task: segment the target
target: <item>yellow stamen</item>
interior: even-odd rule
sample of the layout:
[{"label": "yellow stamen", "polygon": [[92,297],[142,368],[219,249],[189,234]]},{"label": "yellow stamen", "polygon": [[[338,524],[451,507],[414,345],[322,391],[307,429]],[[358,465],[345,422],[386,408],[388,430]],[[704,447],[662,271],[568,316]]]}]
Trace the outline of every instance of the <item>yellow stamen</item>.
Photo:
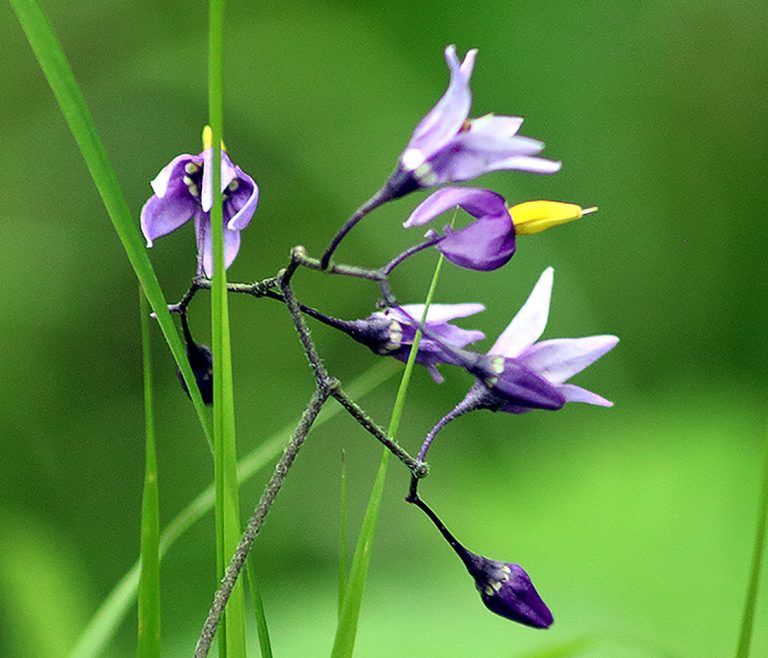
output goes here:
[{"label": "yellow stamen", "polygon": [[509,208],[509,212],[515,226],[516,233],[522,235],[534,234],[556,226],[576,220],[587,214],[597,211],[597,207],[592,207],[585,209],[575,204],[552,201],[541,200],[521,203]]},{"label": "yellow stamen", "polygon": [[205,150],[212,147],[213,139],[213,133],[212,129],[209,125],[205,125],[203,129],[202,136],[203,149]]},{"label": "yellow stamen", "polygon": [[[203,151],[212,147],[213,139],[213,131],[209,125],[205,125],[203,129],[202,135]],[[221,144],[221,148],[223,152],[227,150],[224,142],[222,139]]]}]

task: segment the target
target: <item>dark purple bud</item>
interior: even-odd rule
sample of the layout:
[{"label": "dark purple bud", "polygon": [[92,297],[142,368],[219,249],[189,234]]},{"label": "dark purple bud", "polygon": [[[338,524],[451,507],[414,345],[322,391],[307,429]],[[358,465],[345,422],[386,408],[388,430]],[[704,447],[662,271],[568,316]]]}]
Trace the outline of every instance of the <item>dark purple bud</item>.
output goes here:
[{"label": "dark purple bud", "polygon": [[[185,339],[188,362],[192,370],[203,401],[207,405],[211,405],[213,401],[213,356],[209,346],[195,343],[191,335],[187,321],[186,314],[181,314],[182,326]],[[177,366],[177,375],[186,394],[191,397],[188,388],[179,368]]]},{"label": "dark purple bud", "polygon": [[476,554],[465,548],[445,526],[433,510],[421,499],[413,486],[406,501],[415,505],[425,513],[461,560],[472,577],[484,604],[491,611],[507,619],[535,628],[548,628],[553,622],[552,614],[535,589],[528,574],[517,564],[492,560]]},{"label": "dark purple bud", "polygon": [[470,574],[474,578],[476,586],[483,602],[488,609],[501,616],[516,622],[536,628],[548,628],[553,622],[553,617],[549,609],[539,595],[525,570],[517,564],[500,562],[468,552],[462,558]]}]

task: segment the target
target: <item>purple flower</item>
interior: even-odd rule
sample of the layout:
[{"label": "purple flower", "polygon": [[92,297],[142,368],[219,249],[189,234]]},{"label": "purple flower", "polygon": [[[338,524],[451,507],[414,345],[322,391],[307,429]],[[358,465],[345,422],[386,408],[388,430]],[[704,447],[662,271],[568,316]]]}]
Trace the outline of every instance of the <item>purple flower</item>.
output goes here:
[{"label": "purple flower", "polygon": [[450,82],[447,92],[418,125],[399,161],[398,172],[410,174],[419,187],[431,187],[448,182],[469,180],[495,170],[523,170],[538,173],[555,173],[560,169],[561,163],[535,157],[545,145],[534,139],[516,135],[524,120],[519,117],[488,115],[467,121],[471,105],[471,94],[469,85],[477,50],[469,50],[462,63],[458,60],[455,46],[451,45],[444,51],[450,74]]},{"label": "purple flower", "polygon": [[[211,234],[210,210],[213,204],[213,151],[208,137],[206,147],[199,155],[182,154],[173,159],[157,176],[151,183],[154,193],[141,210],[141,225],[148,247],[152,247],[154,240],[173,231],[193,219],[196,233],[198,257],[198,275],[204,274],[210,277],[213,273],[213,242]],[[252,178],[233,163],[226,152],[221,150],[221,188],[223,195],[224,243],[225,267],[229,267],[237,255],[240,245],[240,231],[248,226],[257,206],[259,190]],[[204,132],[204,144],[208,133],[209,129]]]},{"label": "purple flower", "polygon": [[558,172],[562,163],[535,157],[544,147],[544,143],[517,134],[523,122],[522,118],[489,114],[476,119],[467,119],[471,105],[471,95],[469,84],[477,50],[469,50],[462,63],[458,61],[455,45],[446,47],[445,56],[450,72],[450,84],[445,94],[417,126],[393,173],[382,188],[353,214],[336,234],[320,260],[322,270],[329,266],[331,257],[348,232],[369,213],[381,205],[418,189],[437,186],[445,183],[469,180],[495,170],[521,170],[539,173],[553,173]]},{"label": "purple flower", "polygon": [[[407,362],[424,309],[424,304],[411,304],[397,307],[374,313],[367,318],[335,325],[378,354],[391,356],[401,361]],[[457,348],[462,348],[485,337],[482,331],[463,329],[450,324],[451,320],[476,314],[484,310],[483,304],[469,303],[465,304],[431,304],[424,324],[431,337],[422,336],[416,362],[426,367],[435,381],[440,383],[444,380],[436,366],[441,363],[456,364],[455,358],[444,344]]]},{"label": "purple flower", "polygon": [[550,201],[532,201],[508,207],[504,197],[490,190],[478,188],[448,187],[434,193],[418,206],[404,223],[405,228],[425,225],[452,208],[459,207],[475,218],[473,222],[458,230],[446,225],[442,236],[435,232],[430,232],[431,239],[448,260],[462,267],[484,271],[494,270],[506,264],[516,252],[516,234],[532,234],[577,219],[597,209],[594,208],[583,209],[575,204]]},{"label": "purple flower", "polygon": [[557,410],[567,402],[577,402],[610,407],[613,403],[597,394],[575,385],[566,383],[569,378],[586,368],[618,344],[617,336],[603,335],[572,339],[558,339],[536,342],[544,331],[548,317],[554,270],[550,267],[545,270],[525,304],[497,340],[487,355],[472,372],[481,379],[470,391],[461,405],[520,414],[534,408]]}]

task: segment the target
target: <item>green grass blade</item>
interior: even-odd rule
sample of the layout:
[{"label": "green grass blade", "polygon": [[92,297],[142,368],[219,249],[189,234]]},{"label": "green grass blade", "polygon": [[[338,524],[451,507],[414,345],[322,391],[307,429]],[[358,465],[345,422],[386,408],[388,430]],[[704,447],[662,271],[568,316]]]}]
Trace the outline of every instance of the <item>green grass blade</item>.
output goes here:
[{"label": "green grass blade", "polygon": [[[383,454],[369,499],[355,551],[345,591],[341,614],[338,623],[332,651],[332,658],[351,658],[353,652],[366,580],[369,566],[372,546],[383,494],[390,453],[386,450]],[[399,386],[388,429],[388,436],[394,440],[398,431],[404,408],[409,385],[421,338],[421,331],[417,331],[411,351]],[[443,263],[442,254],[438,260],[427,295],[421,323],[425,323],[428,310],[433,298]]]},{"label": "green grass blade", "polygon": [[341,617],[344,595],[346,584],[348,566],[347,553],[347,483],[346,460],[346,453],[342,449],[341,456],[340,497],[340,540],[339,563],[338,602],[338,616]]},{"label": "green grass blade", "polygon": [[157,317],[158,322],[175,360],[182,372],[203,430],[212,450],[212,442],[208,416],[186,356],[185,348],[167,308],[165,299],[145,247],[137,225],[131,213],[105,149],[98,135],[95,124],[64,53],[47,18],[37,0],[9,0],[75,139],[124,249],[148,300]]},{"label": "green grass blade", "polygon": [[263,602],[257,582],[254,553],[252,551],[249,555],[246,562],[246,569],[248,582],[254,609],[260,652],[262,658],[272,658],[273,655]]},{"label": "green grass blade", "polygon": [[140,570],[138,596],[138,646],[137,655],[141,658],[160,658],[160,569],[159,544],[160,538],[159,499],[153,407],[153,391],[149,307],[143,291],[139,290],[144,383],[145,429],[145,474],[142,504],[141,529]]},{"label": "green grass blade", "polygon": [[758,527],[756,532],[754,550],[747,595],[742,620],[738,649],[736,654],[737,658],[749,658],[756,605],[762,564],[764,560],[765,546],[765,539],[768,522],[768,433],[764,448],[761,498],[759,505]]},{"label": "green grass blade", "polygon": [[[118,582],[101,604],[82,633],[70,654],[70,658],[94,658],[102,654],[126,617],[136,597],[139,579],[139,564],[137,561]],[[214,507],[215,490],[213,483],[199,494],[172,520],[161,534],[160,543],[160,561],[181,536]],[[294,428],[292,421],[269,437],[240,461],[238,465],[238,473],[241,484],[248,481],[278,456]],[[350,396],[356,399],[362,398],[390,378],[396,371],[393,362],[383,360],[351,382],[347,390]],[[322,426],[342,411],[341,405],[326,405],[315,423],[315,428]]]},{"label": "green grass blade", "polygon": [[[226,567],[240,540],[241,530],[236,448],[234,399],[226,271],[224,260],[222,195],[221,186],[221,146],[223,127],[223,0],[209,0],[209,40],[208,83],[209,118],[212,135],[213,157],[213,187],[214,197],[210,215],[213,244],[212,319],[214,414],[214,458],[217,495],[216,518],[219,577],[223,576]],[[225,654],[230,658],[245,658],[246,647],[244,585],[240,580],[233,590],[227,604],[223,627],[226,650]]]}]

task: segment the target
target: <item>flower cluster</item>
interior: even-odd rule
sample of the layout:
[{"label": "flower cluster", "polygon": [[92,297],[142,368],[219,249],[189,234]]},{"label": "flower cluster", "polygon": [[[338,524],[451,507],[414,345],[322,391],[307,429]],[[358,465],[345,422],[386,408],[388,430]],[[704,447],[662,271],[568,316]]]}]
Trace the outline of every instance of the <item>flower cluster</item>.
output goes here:
[{"label": "flower cluster", "polygon": [[[526,303],[485,355],[467,351],[464,347],[482,338],[446,322],[482,309],[474,305],[441,305],[437,313],[428,312],[422,321],[423,309],[417,306],[392,308],[354,323],[355,331],[344,330],[379,353],[406,360],[418,327],[425,335],[415,360],[429,368],[434,378],[439,363],[462,367],[476,378],[464,399],[435,425],[422,444],[418,459],[423,460],[437,433],[449,422],[471,411],[482,409],[518,414],[535,409],[560,410],[568,401],[611,407],[611,401],[566,381],[612,349],[619,340],[612,335],[538,341],[547,323],[553,280],[553,268],[546,269]],[[451,76],[447,92],[417,126],[386,185],[343,226],[326,251],[321,264],[325,268],[342,239],[369,212],[386,201],[404,196],[414,190],[470,180],[495,170],[515,170],[550,174],[558,171],[561,163],[538,157],[544,146],[540,141],[518,135],[523,122],[520,117],[490,115],[468,120],[471,104],[470,79],[478,51],[472,49],[460,63],[453,45],[444,51]],[[596,210],[571,203],[540,200],[509,205],[503,196],[489,189],[449,186],[438,190],[421,203],[403,223],[406,228],[425,226],[450,209],[460,208],[474,219],[458,230],[451,225],[425,233],[426,241],[397,256],[383,270],[388,274],[408,258],[427,247],[435,246],[447,260],[460,267],[480,271],[496,270],[508,263],[516,251],[516,236],[533,234],[577,219]],[[468,568],[487,607],[502,616],[535,627],[549,627],[553,618],[521,566],[489,560],[466,550],[447,530],[418,494],[418,480],[414,477],[407,500],[424,510]]]},{"label": "flower cluster", "polygon": [[[471,103],[470,80],[478,51],[470,50],[461,62],[453,45],[444,51],[451,78],[446,93],[419,123],[381,190],[357,210],[335,235],[320,261],[309,259],[302,247],[294,251],[293,268],[298,267],[297,252],[307,267],[379,282],[384,299],[378,310],[361,319],[343,320],[296,302],[284,279],[286,270],[257,285],[237,284],[233,290],[279,301],[288,305],[299,329],[302,313],[342,332],[377,354],[406,362],[418,341],[415,362],[426,367],[437,383],[444,381],[438,366],[452,366],[469,374],[472,382],[464,398],[435,424],[423,441],[415,464],[421,468],[437,434],[450,422],[477,409],[518,414],[538,409],[557,411],[570,402],[609,407],[613,402],[568,381],[612,349],[619,340],[613,335],[541,340],[548,318],[555,271],[550,267],[543,272],[529,297],[487,353],[468,348],[486,337],[482,331],[462,328],[452,322],[483,312],[483,304],[397,304],[389,289],[388,275],[408,258],[433,246],[451,263],[470,270],[491,271],[506,265],[516,252],[518,235],[531,235],[577,219],[596,210],[572,203],[538,200],[509,204],[504,197],[490,189],[450,186],[440,188],[415,208],[403,223],[406,228],[426,226],[451,209],[462,209],[472,218],[468,225],[427,230],[424,240],[375,270],[332,264],[331,257],[350,230],[376,207],[416,190],[471,180],[491,171],[514,170],[551,175],[560,169],[560,162],[539,157],[544,143],[518,134],[524,119],[491,114],[468,120]],[[189,360],[205,402],[210,402],[213,364],[210,349],[193,341],[186,319],[186,304],[213,272],[210,212],[213,204],[213,152],[209,129],[205,129],[202,153],[175,157],[151,183],[154,193],[141,211],[141,226],[148,245],[193,219],[197,240],[197,275],[189,299],[173,309],[181,313]],[[407,501],[422,509],[469,571],[487,608],[503,617],[536,628],[549,627],[554,619],[523,568],[517,564],[489,559],[465,549],[419,495],[418,486],[423,473],[414,467]],[[221,188],[223,199],[225,267],[230,266],[240,248],[240,231],[248,225],[258,204],[259,186],[221,151]],[[299,330],[304,348],[320,382],[322,366],[307,331]]]}]

